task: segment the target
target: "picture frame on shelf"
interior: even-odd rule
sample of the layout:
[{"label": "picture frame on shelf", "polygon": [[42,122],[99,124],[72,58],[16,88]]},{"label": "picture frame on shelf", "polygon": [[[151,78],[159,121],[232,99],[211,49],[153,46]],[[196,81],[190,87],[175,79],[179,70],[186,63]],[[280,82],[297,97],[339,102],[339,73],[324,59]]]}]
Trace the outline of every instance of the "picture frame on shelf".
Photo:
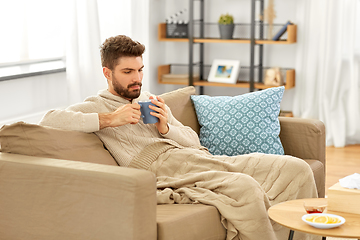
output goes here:
[{"label": "picture frame on shelf", "polygon": [[214,59],[209,74],[208,78],[208,82],[216,82],[223,83],[236,84],[237,80],[240,70],[240,61],[236,60],[232,60]]}]

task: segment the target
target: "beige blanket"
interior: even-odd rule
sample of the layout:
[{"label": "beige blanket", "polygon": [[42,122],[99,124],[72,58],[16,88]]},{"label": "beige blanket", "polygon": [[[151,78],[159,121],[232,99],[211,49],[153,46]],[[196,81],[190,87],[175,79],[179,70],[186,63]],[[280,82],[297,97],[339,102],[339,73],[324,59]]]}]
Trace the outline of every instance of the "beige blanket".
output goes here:
[{"label": "beige blanket", "polygon": [[[269,239],[288,239],[289,229],[284,228],[270,220],[267,213],[267,209],[274,204],[292,199],[316,197],[317,193],[312,171],[305,161],[289,156],[269,155],[256,153],[234,157],[220,156],[213,156],[204,149],[185,148],[162,143],[144,150],[141,154],[134,159],[133,167],[136,167],[136,161],[148,161],[149,169],[157,175],[158,203],[201,203],[215,206],[219,211],[222,217],[222,223],[227,230],[227,240],[234,239],[250,240]],[[294,236],[298,239],[306,239],[307,237],[297,232]],[[160,149],[154,152],[153,149]]]}]

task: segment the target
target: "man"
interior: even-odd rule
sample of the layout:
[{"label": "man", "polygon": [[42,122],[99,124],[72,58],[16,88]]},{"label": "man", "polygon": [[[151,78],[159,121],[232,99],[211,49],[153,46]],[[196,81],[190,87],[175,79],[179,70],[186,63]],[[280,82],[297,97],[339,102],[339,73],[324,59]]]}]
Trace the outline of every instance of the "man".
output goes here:
[{"label": "man", "polygon": [[[100,91],[97,96],[88,97],[84,102],[69,107],[65,110],[52,110],[45,115],[40,124],[63,129],[87,132],[94,132],[103,142],[120,166],[139,168],[154,172],[157,176],[158,196],[158,203],[193,203],[198,202],[216,206],[221,214],[226,220],[222,222],[227,229],[228,239],[277,239],[286,237],[288,231],[269,220],[267,210],[272,204],[296,198],[316,197],[316,189],[312,172],[310,168],[304,161],[288,156],[269,155],[257,153],[232,157],[211,155],[205,148],[201,146],[197,135],[191,128],[184,126],[176,120],[162,98],[154,96],[147,92],[141,92],[143,69],[142,55],[145,49],[143,45],[125,36],[116,36],[106,40],[101,47],[101,54],[103,73],[108,82],[108,89]],[[140,106],[137,101],[151,99],[156,106],[150,108],[156,111],[152,114],[160,120],[154,124],[144,124],[140,117]]]}]

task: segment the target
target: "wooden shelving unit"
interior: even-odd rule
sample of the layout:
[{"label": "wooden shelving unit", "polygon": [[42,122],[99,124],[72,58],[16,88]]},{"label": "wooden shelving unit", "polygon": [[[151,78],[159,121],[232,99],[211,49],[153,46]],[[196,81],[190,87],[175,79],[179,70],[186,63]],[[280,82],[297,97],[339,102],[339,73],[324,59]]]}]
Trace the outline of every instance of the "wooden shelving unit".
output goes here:
[{"label": "wooden shelving unit", "polygon": [[[251,84],[247,81],[239,81],[235,84],[209,82],[206,80],[200,80],[198,81],[194,81],[193,84],[195,86],[203,86],[228,87],[245,88],[249,88]],[[167,84],[184,85],[188,85],[181,82],[170,82],[162,81],[162,75],[170,73],[171,65],[162,65],[158,67],[158,83],[161,84]],[[289,69],[291,70],[286,70],[285,77],[286,81],[284,85],[286,90],[290,89],[294,87],[295,87],[295,70],[293,69]],[[262,83],[254,83],[256,89],[265,89],[273,87],[273,86],[266,85]]]},{"label": "wooden shelving unit", "polygon": [[[270,44],[281,44],[283,45],[296,43],[297,39],[297,26],[294,24],[287,26],[287,39],[274,41],[272,40],[265,40],[263,37],[263,23],[260,21],[260,39],[255,39],[255,1],[260,1],[261,6],[260,11],[263,11],[264,5],[264,0],[251,0],[252,4],[251,9],[251,35],[249,39],[238,38],[230,39],[208,38],[204,37],[204,31],[200,30],[200,37],[195,37],[194,34],[193,3],[195,0],[189,0],[190,4],[189,34],[189,38],[166,38],[166,23],[160,23],[158,26],[158,41],[177,42],[184,42],[189,44],[189,52],[188,73],[190,77],[187,84],[183,82],[166,81],[162,81],[162,75],[171,73],[171,64],[167,65],[162,65],[158,67],[158,83],[163,84],[170,84],[187,85],[200,86],[200,95],[202,92],[202,87],[210,86],[221,87],[249,88],[251,92],[255,89],[264,89],[274,87],[262,83],[262,76],[264,76],[264,69],[267,68],[262,66],[263,45]],[[203,73],[204,63],[202,59],[204,54],[204,50],[203,45],[206,43],[216,43],[249,44],[251,49],[250,66],[249,65],[250,73],[249,79],[243,80],[238,80],[236,84],[232,84],[209,82],[206,80]],[[195,81],[192,77],[194,65],[193,58],[193,46],[194,42],[200,44],[200,80]],[[295,87],[295,69],[287,69],[282,71],[285,78],[285,89],[290,89]],[[204,7],[204,0],[196,0],[200,1],[201,16],[200,17],[200,29],[203,29],[204,19],[204,15],[203,11]],[[255,46],[259,46],[259,64],[255,67],[254,58],[254,52]],[[255,81],[255,70],[258,74],[258,81]]]}]

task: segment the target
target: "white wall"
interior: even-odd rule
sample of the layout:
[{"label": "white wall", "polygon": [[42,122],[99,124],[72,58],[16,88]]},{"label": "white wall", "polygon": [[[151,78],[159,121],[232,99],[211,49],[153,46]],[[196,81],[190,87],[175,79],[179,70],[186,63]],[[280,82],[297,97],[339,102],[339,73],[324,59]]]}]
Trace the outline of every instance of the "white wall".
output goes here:
[{"label": "white wall", "polygon": [[0,127],[4,124],[8,124],[19,121],[23,121],[31,123],[36,123],[40,120],[44,113],[53,108],[67,107],[68,103],[68,92],[65,72],[60,72],[62,73],[51,74],[6,81],[0,81]]}]

